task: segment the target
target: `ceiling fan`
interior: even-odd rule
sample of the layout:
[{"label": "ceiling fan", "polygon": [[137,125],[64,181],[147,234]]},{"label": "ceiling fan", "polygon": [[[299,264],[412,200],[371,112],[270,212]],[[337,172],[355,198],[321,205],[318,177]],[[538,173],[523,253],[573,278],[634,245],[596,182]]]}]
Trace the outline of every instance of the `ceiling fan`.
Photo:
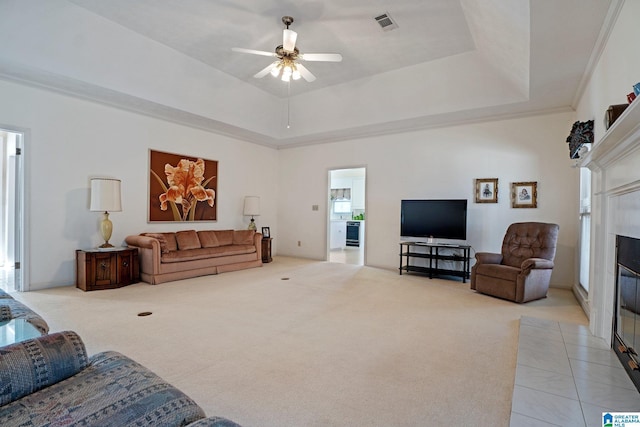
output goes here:
[{"label": "ceiling fan", "polygon": [[283,40],[282,44],[276,47],[274,52],[264,51],[233,47],[232,51],[251,54],[274,57],[279,58],[254,75],[255,78],[261,78],[269,74],[286,82],[303,78],[308,82],[313,82],[316,78],[305,66],[298,62],[298,60],[309,61],[342,62],[342,55],[335,53],[300,53],[296,45],[297,33],[288,28],[294,22],[294,18],[290,16],[283,16],[282,21],[286,27],[283,31]]}]

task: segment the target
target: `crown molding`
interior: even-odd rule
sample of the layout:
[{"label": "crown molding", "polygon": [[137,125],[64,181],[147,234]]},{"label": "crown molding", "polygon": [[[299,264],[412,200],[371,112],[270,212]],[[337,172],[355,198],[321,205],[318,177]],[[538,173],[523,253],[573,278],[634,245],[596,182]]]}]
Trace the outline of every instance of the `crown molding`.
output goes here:
[{"label": "crown molding", "polygon": [[594,71],[603,53],[625,1],[626,0],[613,0],[608,10],[599,34],[584,72],[582,76],[571,104],[572,108],[576,109],[590,81]]}]

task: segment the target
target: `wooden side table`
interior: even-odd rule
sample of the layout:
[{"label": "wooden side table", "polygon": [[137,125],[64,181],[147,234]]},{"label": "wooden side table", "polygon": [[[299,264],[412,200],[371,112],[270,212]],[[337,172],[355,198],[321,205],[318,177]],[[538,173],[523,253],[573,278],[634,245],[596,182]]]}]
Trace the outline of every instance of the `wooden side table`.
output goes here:
[{"label": "wooden side table", "polygon": [[262,262],[264,263],[268,263],[272,262],[272,238],[268,237],[270,238],[263,238],[262,241]]},{"label": "wooden side table", "polygon": [[84,291],[88,291],[120,288],[139,281],[139,265],[138,250],[135,248],[123,248],[106,249],[76,250],[76,268],[77,272],[76,281],[76,287]]}]

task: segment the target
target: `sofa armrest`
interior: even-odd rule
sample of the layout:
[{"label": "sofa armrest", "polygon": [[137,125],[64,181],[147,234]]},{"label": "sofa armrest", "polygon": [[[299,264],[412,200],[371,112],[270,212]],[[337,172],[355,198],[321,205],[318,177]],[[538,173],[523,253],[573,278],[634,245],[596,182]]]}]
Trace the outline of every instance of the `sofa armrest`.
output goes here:
[{"label": "sofa armrest", "polygon": [[539,258],[530,258],[523,261],[521,265],[521,270],[524,272],[533,269],[553,269],[554,265],[553,261],[547,259]]},{"label": "sofa armrest", "polygon": [[0,406],[4,405],[77,374],[88,366],[89,360],[84,344],[78,335],[71,331],[64,331],[13,344],[0,348]]},{"label": "sofa armrest", "polygon": [[4,305],[0,304],[0,321],[8,321],[14,318],[13,317],[10,307],[8,305]]},{"label": "sofa armrest", "polygon": [[162,252],[162,248],[159,240],[153,237],[142,235],[131,235],[124,238],[127,245],[131,247],[137,247],[140,263],[140,269],[141,273],[152,275],[158,274],[160,270]]},{"label": "sofa armrest", "polygon": [[477,252],[475,255],[476,260],[476,264],[499,264],[502,262],[503,258],[502,254],[495,253],[481,252]]},{"label": "sofa armrest", "polygon": [[256,248],[257,258],[258,260],[262,260],[262,240],[263,236],[262,233],[255,232],[254,237],[254,244]]},{"label": "sofa armrest", "polygon": [[125,238],[125,241],[129,246],[133,246],[143,248],[155,249],[160,253],[161,250],[160,243],[158,240],[152,237],[140,235],[130,235]]}]

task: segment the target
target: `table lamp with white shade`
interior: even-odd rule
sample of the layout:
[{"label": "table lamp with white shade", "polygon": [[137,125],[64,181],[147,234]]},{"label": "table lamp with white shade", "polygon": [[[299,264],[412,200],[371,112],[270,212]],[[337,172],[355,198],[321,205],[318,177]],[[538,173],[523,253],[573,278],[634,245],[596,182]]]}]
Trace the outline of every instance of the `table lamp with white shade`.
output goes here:
[{"label": "table lamp with white shade", "polygon": [[114,246],[109,243],[112,233],[113,227],[112,223],[109,219],[109,212],[118,212],[122,211],[121,202],[121,180],[110,178],[91,178],[91,188],[90,211],[97,211],[104,212],[103,219],[100,224],[100,230],[105,243],[99,246],[99,248],[111,248]]},{"label": "table lamp with white shade", "polygon": [[254,220],[254,216],[260,216],[260,198],[256,196],[246,196],[244,200],[244,207],[243,212],[244,216],[251,216],[250,223],[248,229],[251,230],[256,230],[256,225]]}]

